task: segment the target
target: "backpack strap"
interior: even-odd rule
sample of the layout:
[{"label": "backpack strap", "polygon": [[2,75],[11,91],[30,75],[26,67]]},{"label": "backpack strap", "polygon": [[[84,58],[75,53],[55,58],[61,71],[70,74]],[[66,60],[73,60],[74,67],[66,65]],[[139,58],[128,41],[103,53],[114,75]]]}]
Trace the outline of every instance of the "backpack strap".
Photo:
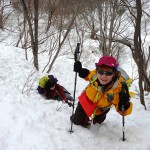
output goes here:
[{"label": "backpack strap", "polygon": [[93,86],[93,84],[97,79],[97,77],[98,79],[97,74],[94,74],[91,78],[90,82]]},{"label": "backpack strap", "polygon": [[98,91],[102,90],[101,89],[101,87],[99,85],[98,88],[94,85],[94,82],[98,79],[97,74],[94,74],[91,79],[90,82],[91,85]]}]

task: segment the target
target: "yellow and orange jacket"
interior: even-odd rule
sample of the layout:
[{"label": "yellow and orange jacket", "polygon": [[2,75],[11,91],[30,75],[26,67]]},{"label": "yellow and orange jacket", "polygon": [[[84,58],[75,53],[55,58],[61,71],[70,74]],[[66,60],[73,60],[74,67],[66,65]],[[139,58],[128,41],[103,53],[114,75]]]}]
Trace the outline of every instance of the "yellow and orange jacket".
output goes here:
[{"label": "yellow and orange jacket", "polygon": [[[121,112],[118,108],[119,98],[119,94],[121,90],[122,87],[121,82],[125,81],[124,80],[122,76],[118,77],[118,78],[111,87],[111,88],[106,89],[106,90],[103,94],[102,89],[98,84],[97,75],[96,70],[92,70],[94,71],[89,71],[89,72],[88,76],[84,78],[86,81],[90,81],[90,85],[89,83],[85,90],[86,94],[89,99],[90,100],[94,103],[98,102],[97,105],[95,112],[95,115],[99,115],[102,114],[102,113],[113,105],[114,105],[117,112],[121,115],[122,115],[122,110]],[[130,106],[126,111],[125,109],[124,115],[128,115],[131,114],[132,110],[132,106],[133,106],[132,102],[130,102]]]}]

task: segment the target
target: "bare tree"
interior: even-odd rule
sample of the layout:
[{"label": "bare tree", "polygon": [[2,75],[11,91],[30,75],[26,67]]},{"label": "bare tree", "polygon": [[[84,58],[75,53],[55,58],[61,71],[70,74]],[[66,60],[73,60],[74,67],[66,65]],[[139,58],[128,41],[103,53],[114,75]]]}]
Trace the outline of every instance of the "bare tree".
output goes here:
[{"label": "bare tree", "polygon": [[[139,80],[140,98],[141,103],[145,108],[146,110],[146,107],[144,99],[144,93],[143,82],[144,80],[147,84],[149,88],[150,86],[150,79],[147,72],[146,73],[146,69],[144,65],[148,62],[149,59],[150,58],[145,56],[144,51],[142,47],[141,32],[141,28],[142,12],[142,5],[141,0],[136,0],[135,2],[135,6],[131,7],[133,6],[129,5],[131,4],[124,1],[123,2],[127,7],[132,17],[131,17],[134,24],[135,32],[134,30],[133,44],[127,40],[124,43],[128,46],[129,46],[132,52],[133,59],[134,59],[138,68]],[[134,11],[130,11],[133,10],[134,7]]]},{"label": "bare tree", "polygon": [[115,43],[114,44],[113,39],[124,33],[128,26],[128,24],[125,26],[121,26],[122,20],[124,20],[124,18],[123,14],[125,10],[120,1],[121,0],[110,0],[104,1],[106,0],[101,1],[97,0],[95,2],[96,7],[95,11],[93,11],[89,16],[88,15],[86,21],[88,25],[89,23],[89,28],[91,28],[91,37],[93,40],[97,40],[99,43],[99,50],[102,56],[103,55],[112,55],[119,59],[120,57],[124,52],[125,55],[125,51],[123,51],[124,47],[125,46],[119,43]]},{"label": "bare tree", "polygon": [[143,57],[144,59],[143,54],[143,53],[141,45],[142,44],[141,41],[141,25],[142,11],[141,0],[136,0],[136,5],[137,13],[135,23],[134,41],[134,44],[135,50],[132,50],[132,54],[135,61],[138,67],[139,79],[139,83],[140,95],[141,105],[142,103],[145,107],[146,110],[146,108],[144,98],[144,91],[142,83],[143,79],[143,74],[145,71],[143,68],[144,63],[142,62],[144,62]]},{"label": "bare tree", "polygon": [[[63,19],[64,15],[62,16],[61,14],[60,18],[60,22],[58,30],[59,28],[59,43],[57,51],[51,63],[47,72],[50,72],[54,62],[55,62],[56,58],[57,58],[62,46],[64,43],[68,35],[71,30],[75,20],[78,14],[80,9],[80,5],[82,1],[82,0],[76,5],[76,8],[75,6],[74,10],[72,14],[72,17],[70,16],[71,19],[66,26],[68,27],[65,27],[65,32],[63,36],[63,31],[64,33],[63,29],[64,31],[63,26]],[[63,7],[62,8],[63,10]]]},{"label": "bare tree", "polygon": [[30,13],[27,6],[26,2],[24,0],[20,0],[21,2],[21,4],[23,8],[24,14],[27,20],[29,28],[29,32],[31,40],[31,45],[33,54],[34,64],[35,68],[38,70],[39,70],[38,57],[38,14],[39,4],[39,0],[34,0],[34,23],[33,25],[35,26],[32,26],[32,16],[29,16]]},{"label": "bare tree", "polygon": [[[125,5],[129,11],[130,15],[129,18],[130,18],[132,23],[133,23],[134,30],[134,34],[133,39],[125,38],[127,39],[113,39],[113,42],[118,42],[123,44],[127,46],[131,49],[133,58],[138,68],[139,81],[140,99],[141,103],[145,108],[146,110],[146,107],[144,99],[144,94],[143,81],[147,83],[148,87],[150,87],[150,81],[149,74],[148,74],[144,65],[148,63],[149,59],[149,57],[145,57],[147,56],[144,54],[144,50],[142,46],[141,32],[141,28],[142,12],[142,5],[141,0],[136,0],[133,2],[132,0],[132,4],[136,4],[132,6],[131,7],[131,2],[126,1],[122,1]],[[147,55],[149,56],[149,54]]]},{"label": "bare tree", "polygon": [[5,17],[4,10],[4,9],[12,5],[8,3],[7,5],[3,0],[1,0],[0,3],[0,27],[3,31],[5,22],[8,18],[8,16],[11,14],[7,14]]}]

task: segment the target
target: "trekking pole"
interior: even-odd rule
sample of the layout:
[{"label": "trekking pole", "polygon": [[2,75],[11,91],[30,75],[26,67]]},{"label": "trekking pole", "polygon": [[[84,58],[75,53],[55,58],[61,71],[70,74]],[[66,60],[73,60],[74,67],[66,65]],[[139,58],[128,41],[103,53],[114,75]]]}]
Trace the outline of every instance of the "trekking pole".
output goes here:
[{"label": "trekking pole", "polygon": [[[125,117],[124,113],[125,109],[124,111],[124,105],[122,105],[122,130],[123,134],[122,132],[123,136],[122,140],[125,141],[126,140],[125,137]],[[125,93],[125,90],[127,94],[128,92],[127,86],[125,82],[120,83],[122,84],[122,93]]]},{"label": "trekking pole", "polygon": [[122,126],[123,136],[122,140],[125,141],[125,122],[124,109],[124,104],[122,107]]},{"label": "trekking pole", "polygon": [[[73,103],[72,116],[74,114],[74,110],[75,100],[76,89],[77,77],[77,71],[75,74],[74,90],[74,99]],[[77,46],[75,50],[74,56],[75,62],[79,60],[79,52],[80,54],[79,49],[80,43],[77,43]],[[73,123],[71,120],[71,128],[69,132],[72,133],[73,132],[72,127],[73,127]]]}]

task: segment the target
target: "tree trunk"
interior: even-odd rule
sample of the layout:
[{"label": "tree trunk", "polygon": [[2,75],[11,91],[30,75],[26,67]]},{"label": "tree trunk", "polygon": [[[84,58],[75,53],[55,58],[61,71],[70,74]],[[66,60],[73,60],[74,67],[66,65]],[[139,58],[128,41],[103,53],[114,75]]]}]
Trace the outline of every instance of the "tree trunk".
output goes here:
[{"label": "tree trunk", "polygon": [[35,8],[34,13],[35,11],[34,28],[35,28],[33,32],[32,22],[31,24],[31,18],[29,16],[29,12],[27,8],[26,4],[24,0],[21,0],[21,3],[23,7],[24,13],[25,16],[28,22],[29,28],[29,32],[31,40],[31,44],[33,55],[33,60],[34,58],[33,62],[36,69],[39,70],[38,59],[38,1],[40,0],[34,0],[34,6]]},{"label": "tree trunk", "polygon": [[138,67],[139,79],[139,83],[140,95],[140,99],[142,106],[143,104],[146,110],[146,108],[144,98],[144,90],[142,82],[143,80],[143,71],[144,73],[143,64],[143,54],[141,46],[141,21],[142,15],[141,0],[136,0],[137,18],[136,16],[135,25],[134,40],[135,52],[134,50],[132,51],[133,57]]},{"label": "tree trunk", "polygon": [[34,66],[35,66],[37,70],[39,70],[38,59],[38,16],[39,4],[39,0],[34,0],[34,31],[35,29],[34,34],[35,39],[34,37],[35,40],[34,43]]}]

